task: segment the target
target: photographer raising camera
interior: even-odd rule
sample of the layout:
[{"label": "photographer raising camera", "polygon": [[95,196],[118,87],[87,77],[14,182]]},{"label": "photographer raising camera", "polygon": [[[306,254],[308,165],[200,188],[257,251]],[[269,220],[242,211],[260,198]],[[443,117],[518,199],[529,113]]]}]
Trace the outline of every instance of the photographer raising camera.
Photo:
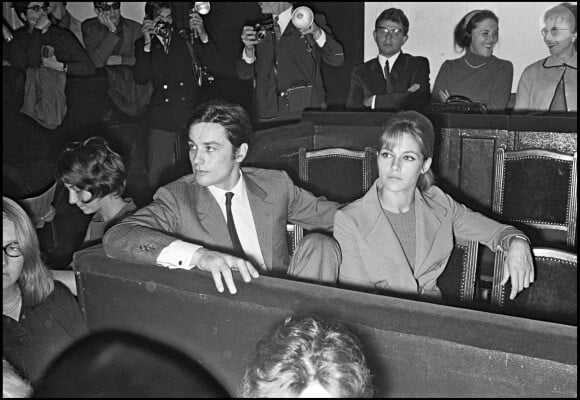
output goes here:
[{"label": "photographer raising camera", "polygon": [[321,61],[333,66],[341,66],[345,58],[342,47],[334,38],[323,15],[314,13],[307,7],[294,8],[290,2],[259,2],[262,13],[269,16],[266,20],[257,24],[243,26],[241,38],[245,48],[237,64],[238,76],[242,79],[255,79],[255,93],[257,121],[264,123],[275,121],[300,119],[302,111],[307,107],[326,108],[326,94],[321,73]]},{"label": "photographer raising camera", "polygon": [[[189,115],[200,101],[200,87],[194,65],[203,64],[206,59],[220,59],[215,43],[211,40],[204,26],[202,18],[197,12],[192,11],[189,17],[190,32],[179,31],[173,23],[173,10],[169,2],[147,2],[145,6],[145,17],[142,28],[143,37],[135,43],[136,62],[134,68],[135,80],[140,83],[152,82],[154,90],[147,114],[150,129],[148,147],[148,172],[150,185],[153,190],[183,174],[183,168],[187,168],[187,158],[175,152],[180,148],[179,133],[184,130]],[[184,166],[176,165],[175,160],[184,160]],[[195,31],[200,39],[192,40],[190,33],[194,36]]]}]

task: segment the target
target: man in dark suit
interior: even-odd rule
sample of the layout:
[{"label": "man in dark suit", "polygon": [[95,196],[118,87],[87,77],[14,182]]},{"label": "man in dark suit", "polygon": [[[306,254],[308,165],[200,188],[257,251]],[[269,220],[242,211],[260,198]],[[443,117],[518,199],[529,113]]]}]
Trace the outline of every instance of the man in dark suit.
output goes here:
[{"label": "man in dark suit", "polygon": [[408,19],[402,10],[394,8],[389,8],[381,13],[376,20],[373,36],[379,50],[378,57],[354,68],[351,77],[351,85],[346,108],[365,108],[397,111],[402,109],[422,111],[429,101],[430,94],[429,71],[429,61],[424,57],[417,57],[403,53],[401,49],[408,39],[409,23]]},{"label": "man in dark suit", "polygon": [[298,224],[307,229],[320,229],[331,231],[338,204],[327,200],[323,197],[317,198],[309,192],[294,185],[287,173],[281,171],[239,167],[247,153],[252,132],[249,116],[241,106],[220,101],[212,101],[201,105],[194,111],[189,124],[189,155],[193,173],[162,187],[155,193],[153,202],[109,230],[103,238],[104,250],[108,256],[130,262],[184,269],[196,268],[211,272],[218,291],[223,292],[222,277],[231,293],[236,293],[231,270],[238,270],[246,282],[258,277],[258,271],[276,275],[286,275],[304,280],[335,284],[340,260],[340,250],[333,238],[317,233],[308,234],[298,245],[291,260],[288,251],[286,228],[287,221]]},{"label": "man in dark suit", "polygon": [[[280,120],[300,119],[304,107],[326,108],[326,94],[321,73],[321,62],[334,66],[340,66],[345,61],[342,47],[333,37],[323,15],[316,14],[311,25],[301,29],[296,28],[292,23],[293,5],[289,2],[259,2],[263,14],[272,14],[274,27],[259,41],[253,26],[244,26],[241,37],[245,47],[237,65],[238,76],[242,79],[255,79],[255,95],[257,119],[261,122]],[[292,94],[288,95],[288,88],[303,86],[302,92],[303,102],[292,99]]]}]

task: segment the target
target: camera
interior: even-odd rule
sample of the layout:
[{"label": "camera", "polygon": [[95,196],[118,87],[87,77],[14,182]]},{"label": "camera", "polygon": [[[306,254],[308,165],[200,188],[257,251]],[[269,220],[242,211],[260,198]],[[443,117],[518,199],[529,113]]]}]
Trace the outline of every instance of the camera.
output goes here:
[{"label": "camera", "polygon": [[256,33],[256,39],[259,43],[265,40],[268,34],[273,33],[275,32],[274,27],[274,22],[270,22],[266,23],[258,23],[254,25],[254,30]]},{"label": "camera", "polygon": [[155,24],[154,29],[154,34],[158,35],[165,39],[168,39],[172,34],[173,30],[173,26],[163,21],[159,21]]}]

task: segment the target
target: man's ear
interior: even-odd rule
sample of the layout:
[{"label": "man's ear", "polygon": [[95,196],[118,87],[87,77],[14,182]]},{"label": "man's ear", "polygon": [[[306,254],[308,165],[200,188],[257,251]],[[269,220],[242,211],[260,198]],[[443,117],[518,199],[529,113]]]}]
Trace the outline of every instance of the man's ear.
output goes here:
[{"label": "man's ear", "polygon": [[248,144],[246,143],[244,143],[240,145],[240,147],[236,150],[235,155],[235,161],[239,162],[241,163],[245,158],[247,154],[248,148]]}]

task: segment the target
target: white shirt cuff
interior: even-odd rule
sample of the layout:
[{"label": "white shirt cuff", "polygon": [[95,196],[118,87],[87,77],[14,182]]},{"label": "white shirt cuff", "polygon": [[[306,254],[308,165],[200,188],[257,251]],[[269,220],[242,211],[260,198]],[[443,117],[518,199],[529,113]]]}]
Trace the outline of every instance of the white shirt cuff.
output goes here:
[{"label": "white shirt cuff", "polygon": [[183,269],[190,269],[193,267],[190,266],[193,255],[197,250],[204,246],[194,244],[179,240],[175,240],[162,250],[157,259],[157,264],[172,269],[180,268]]},{"label": "white shirt cuff", "polygon": [[248,64],[250,64],[254,63],[255,59],[256,59],[255,54],[255,48],[254,51],[254,56],[251,58],[247,57],[245,51],[245,47],[242,51],[242,57],[244,61]]},{"label": "white shirt cuff", "polygon": [[315,40],[319,47],[323,47],[325,45],[326,41],[326,34],[324,30],[322,28],[321,31],[322,32],[319,38]]}]

